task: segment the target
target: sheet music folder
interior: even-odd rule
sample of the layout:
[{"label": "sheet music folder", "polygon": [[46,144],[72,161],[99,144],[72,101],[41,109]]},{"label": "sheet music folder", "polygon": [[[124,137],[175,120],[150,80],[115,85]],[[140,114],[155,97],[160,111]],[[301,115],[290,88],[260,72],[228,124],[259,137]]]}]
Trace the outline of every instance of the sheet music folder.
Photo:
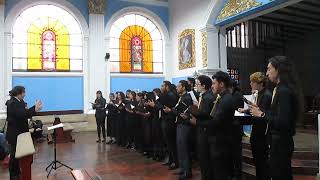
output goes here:
[{"label": "sheet music folder", "polygon": [[64,127],[63,123],[59,123],[59,124],[48,127],[49,132],[51,130],[53,130],[59,128]]}]

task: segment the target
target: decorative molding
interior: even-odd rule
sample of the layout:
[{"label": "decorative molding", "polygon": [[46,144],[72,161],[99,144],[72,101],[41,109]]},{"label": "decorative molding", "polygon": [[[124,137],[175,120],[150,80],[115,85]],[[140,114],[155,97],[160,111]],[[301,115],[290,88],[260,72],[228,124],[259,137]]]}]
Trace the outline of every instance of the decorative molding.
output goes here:
[{"label": "decorative molding", "polygon": [[161,6],[168,7],[168,1],[154,0],[122,0],[120,1],[130,2],[144,4],[152,5],[157,6]]},{"label": "decorative molding", "polygon": [[88,0],[89,13],[92,14],[104,14],[105,9],[106,5],[106,0]]},{"label": "decorative molding", "polygon": [[258,6],[262,5],[262,2],[257,2],[257,0],[229,0],[220,13],[220,14],[217,19],[220,21],[228,18],[235,15],[239,14],[243,12],[251,9]]},{"label": "decorative molding", "polygon": [[[181,34],[180,32],[178,43],[178,48],[179,70],[181,70],[194,67],[196,66],[195,57],[195,29],[185,29]],[[184,41],[186,39],[187,40],[191,47],[190,46],[189,51],[187,51],[182,50],[181,44],[185,42],[187,42],[187,41]],[[189,53],[190,59],[188,62],[183,62],[185,61],[183,55],[184,57],[184,52]],[[185,50],[189,47],[184,47]],[[189,42],[190,41],[191,39],[191,42]]]},{"label": "decorative molding", "polygon": [[208,66],[207,51],[207,32],[202,32],[202,59],[203,67],[207,67]]}]

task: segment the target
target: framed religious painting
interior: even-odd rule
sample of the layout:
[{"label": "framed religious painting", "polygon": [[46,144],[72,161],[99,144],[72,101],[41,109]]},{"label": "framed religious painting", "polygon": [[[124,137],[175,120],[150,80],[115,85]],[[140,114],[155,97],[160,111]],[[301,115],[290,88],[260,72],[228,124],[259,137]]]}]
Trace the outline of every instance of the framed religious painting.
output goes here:
[{"label": "framed religious painting", "polygon": [[195,30],[193,29],[185,29],[179,36],[178,46],[179,64],[179,68],[180,70],[190,68],[195,67]]}]

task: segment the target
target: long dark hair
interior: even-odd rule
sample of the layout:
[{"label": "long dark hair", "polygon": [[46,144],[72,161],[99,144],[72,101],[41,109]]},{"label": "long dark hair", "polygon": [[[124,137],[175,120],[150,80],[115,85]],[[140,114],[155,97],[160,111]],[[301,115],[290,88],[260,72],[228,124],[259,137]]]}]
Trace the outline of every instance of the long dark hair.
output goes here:
[{"label": "long dark hair", "polygon": [[21,93],[25,93],[25,88],[22,86],[15,86],[10,92],[9,90],[9,94],[12,98],[13,97],[23,94]]},{"label": "long dark hair", "polygon": [[278,72],[280,83],[285,85],[293,92],[295,97],[296,97],[296,101],[298,105],[298,112],[299,118],[300,120],[304,110],[304,100],[302,90],[295,68],[293,64],[287,57],[283,56],[276,56],[269,59],[269,62]]}]

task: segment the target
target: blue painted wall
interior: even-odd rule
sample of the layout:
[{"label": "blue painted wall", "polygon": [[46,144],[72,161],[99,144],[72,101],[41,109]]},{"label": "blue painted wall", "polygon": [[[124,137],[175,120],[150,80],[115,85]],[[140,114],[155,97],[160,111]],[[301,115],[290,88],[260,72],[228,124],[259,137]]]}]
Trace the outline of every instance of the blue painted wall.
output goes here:
[{"label": "blue painted wall", "polygon": [[43,111],[55,111],[78,110],[84,110],[83,101],[83,77],[13,77],[12,84],[13,86],[20,85],[25,86],[27,95],[25,99],[28,104],[28,106],[32,106],[37,99],[42,100],[44,104]]},{"label": "blue painted wall", "polygon": [[169,28],[169,12],[168,7],[159,6],[149,5],[138,3],[124,1],[116,0],[109,0],[107,3],[105,17],[105,25],[106,25],[114,13],[115,13],[121,9],[132,6],[142,7],[147,9],[158,15],[160,17],[167,27],[168,30]]},{"label": "blue painted wall", "polygon": [[[86,19],[87,23],[89,22],[89,15],[88,4],[87,0],[66,0],[69,2],[73,5],[81,12],[85,19]],[[22,0],[6,0],[5,3],[5,18],[6,18],[11,9],[14,8],[15,5],[21,1]],[[54,3],[54,0],[53,1]]]},{"label": "blue painted wall", "polygon": [[222,26],[230,23],[240,19],[251,15],[267,9],[277,6],[285,2],[289,1],[291,0],[255,0],[260,3],[261,3],[261,5],[250,9],[248,10],[235,15],[222,20],[218,20],[215,22],[212,23],[219,26]]},{"label": "blue painted wall", "polygon": [[178,84],[180,80],[187,80],[188,77],[187,76],[185,77],[178,77],[172,78],[172,83],[176,85],[177,84]]},{"label": "blue painted wall", "polygon": [[111,92],[122,91],[124,92],[129,89],[132,90],[137,90],[141,91],[145,90],[147,91],[151,91],[155,88],[160,88],[161,85],[164,80],[164,78],[146,78],[126,77],[111,77]]}]

